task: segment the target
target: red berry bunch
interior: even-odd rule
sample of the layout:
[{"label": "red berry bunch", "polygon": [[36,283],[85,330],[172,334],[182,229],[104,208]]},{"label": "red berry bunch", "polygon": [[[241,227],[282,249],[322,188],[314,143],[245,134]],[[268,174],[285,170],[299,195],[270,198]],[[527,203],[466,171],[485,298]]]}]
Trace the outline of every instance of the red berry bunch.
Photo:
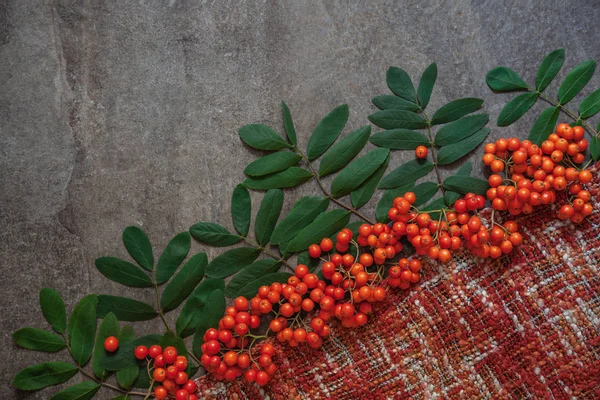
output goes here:
[{"label": "red berry bunch", "polygon": [[493,173],[488,180],[490,187],[486,194],[495,210],[508,211],[511,215],[530,214],[536,206],[554,204],[557,200],[557,192],[567,192],[566,203],[560,207],[557,214],[560,219],[569,219],[574,223],[580,223],[594,211],[589,202],[591,195],[583,186],[592,180],[592,174],[588,169],[578,167],[585,159],[583,152],[587,149],[588,143],[584,137],[584,129],[578,126],[572,127],[562,122],[540,147],[527,140],[521,141],[517,138],[501,139],[486,145],[482,163],[490,167]]},{"label": "red berry bunch", "polygon": [[[430,258],[442,262],[447,262],[452,259],[452,252],[464,246],[477,256],[484,258],[497,258],[512,251],[513,247],[521,244],[523,240],[522,236],[517,232],[517,224],[513,221],[507,221],[503,225],[494,220],[494,214],[489,220],[477,212],[485,206],[485,198],[479,194],[469,193],[454,203],[454,209],[444,209],[437,211],[441,216],[437,219],[432,219],[428,212],[420,212],[413,205],[416,200],[414,192],[408,192],[393,200],[393,205],[388,212],[388,216],[392,221],[392,226],[390,234],[392,241],[398,241],[405,237],[412,244],[419,255],[426,255]],[[405,290],[412,283],[418,282],[420,265],[415,264],[417,260],[400,259],[397,268],[390,269],[390,285],[397,285]],[[387,236],[376,235],[376,230],[370,233],[365,229],[364,235],[370,234],[365,241],[372,247],[382,247],[382,241],[389,240]],[[365,239],[359,239],[359,243]]]},{"label": "red berry bunch", "polygon": [[194,381],[188,378],[188,374],[185,371],[188,365],[187,357],[179,355],[175,347],[169,346],[163,350],[161,346],[157,345],[153,345],[149,348],[146,346],[137,346],[134,351],[135,357],[139,360],[148,360],[149,364],[149,370],[152,380],[158,384],[154,390],[154,395],[156,399],[162,399],[171,398],[177,400],[198,400],[197,396],[198,388]]},{"label": "red berry bunch", "polygon": [[[297,265],[294,275],[289,277],[286,283],[275,283],[259,288],[256,296],[250,299],[239,297],[234,300],[233,306],[227,307],[225,316],[219,321],[218,329],[210,328],[205,333],[201,361],[205,369],[217,379],[233,380],[243,375],[248,382],[255,382],[261,386],[266,384],[277,370],[274,344],[268,343],[254,347],[255,340],[264,339],[271,331],[279,342],[294,347],[305,345],[315,349],[321,347],[323,339],[330,335],[332,321],[338,319],[344,327],[357,327],[365,325],[372,310],[372,303],[383,300],[387,292],[380,285],[383,279],[383,261],[367,252],[357,258],[349,252],[351,243],[358,253],[358,244],[352,240],[353,232],[347,228],[337,233],[335,246],[331,239],[325,238],[318,244],[309,245],[310,257],[322,259],[322,280],[304,264]],[[262,315],[271,317],[266,335],[256,335],[251,331],[260,328]],[[403,248],[399,242],[395,246],[390,246],[392,253],[386,255],[392,256]],[[380,224],[382,229],[390,230],[386,225]],[[337,252],[332,254],[334,247]]]}]

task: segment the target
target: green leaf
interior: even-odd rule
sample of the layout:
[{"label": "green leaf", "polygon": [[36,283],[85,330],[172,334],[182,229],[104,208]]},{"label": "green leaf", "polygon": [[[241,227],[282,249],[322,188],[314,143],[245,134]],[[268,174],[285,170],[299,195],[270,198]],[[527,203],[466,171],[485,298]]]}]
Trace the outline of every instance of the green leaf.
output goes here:
[{"label": "green leaf", "polygon": [[598,161],[600,158],[600,138],[597,136],[592,136],[589,147],[590,147],[590,153],[591,157],[594,161]]},{"label": "green leaf", "polygon": [[97,314],[99,318],[105,318],[110,313],[114,313],[119,321],[143,321],[150,320],[156,317],[157,313],[151,305],[137,300],[123,297],[108,295],[98,295],[98,299]]},{"label": "green leaf", "polygon": [[462,99],[454,100],[438,109],[434,114],[430,123],[434,125],[443,124],[454,121],[470,113],[475,111],[481,107],[483,103],[483,99],[473,98],[464,98]]},{"label": "green leaf", "polygon": [[125,228],[122,234],[122,240],[129,254],[139,265],[148,270],[152,270],[154,265],[154,260],[151,243],[143,230],[135,226],[130,226]]},{"label": "green leaf", "polygon": [[460,194],[459,193],[448,190],[447,190],[444,195],[444,203],[449,207],[450,207],[460,198]]},{"label": "green leaf", "polygon": [[106,375],[105,371],[100,366],[100,361],[106,351],[104,348],[104,343],[105,339],[111,336],[117,337],[119,333],[119,323],[116,317],[113,313],[108,313],[104,318],[97,331],[93,353],[92,366],[93,371],[96,377],[104,381]]},{"label": "green leaf", "polygon": [[459,142],[442,147],[438,153],[438,165],[444,165],[451,164],[466,155],[473,150],[484,141],[489,134],[491,130],[490,128],[482,128],[477,132]]},{"label": "green leaf", "polygon": [[477,114],[463,117],[456,121],[450,123],[439,129],[435,137],[435,144],[440,147],[455,143],[464,139],[470,136],[481,129],[489,120],[489,116],[486,114]]},{"label": "green leaf", "polygon": [[580,119],[586,119],[600,112],[600,89],[597,89],[586,97],[584,99],[579,106]]},{"label": "green leaf", "polygon": [[73,328],[70,332],[69,339],[69,343],[73,357],[77,361],[79,365],[83,366],[88,362],[91,357],[93,349],[97,323],[96,306],[91,302],[87,301],[80,307],[76,307],[71,315],[70,319]]},{"label": "green leaf", "polygon": [[457,170],[456,175],[468,176],[471,174],[473,165],[471,161],[467,161]]},{"label": "green leaf", "polygon": [[297,143],[296,133],[291,114],[287,105],[284,101],[281,102],[282,110],[284,122],[284,128],[287,136],[291,144],[295,146]]},{"label": "green leaf", "polygon": [[264,196],[256,217],[255,226],[255,235],[258,243],[262,246],[266,245],[269,241],[281,212],[282,206],[283,206],[284,196],[283,192],[279,189],[270,189]]},{"label": "green leaf", "polygon": [[129,390],[138,379],[140,372],[140,368],[136,365],[121,369],[116,373],[117,381],[121,387]]},{"label": "green leaf", "polygon": [[134,341],[136,338],[135,333],[133,327],[129,325],[125,325],[119,332],[117,336],[118,339],[121,345],[127,343]]},{"label": "green leaf", "polygon": [[414,103],[417,103],[417,97],[414,86],[408,74],[403,69],[396,67],[391,67],[387,70],[386,77],[386,81],[390,89],[398,96]]},{"label": "green leaf", "polygon": [[337,138],[345,126],[348,119],[349,113],[348,104],[344,104],[337,107],[321,120],[320,122],[314,130],[308,142],[307,153],[307,157],[311,161],[323,154],[333,143]]},{"label": "green leaf", "polygon": [[127,286],[136,287],[152,287],[153,285],[150,277],[138,267],[133,264],[115,257],[100,257],[95,260],[96,267],[105,277],[109,279]]},{"label": "green leaf", "polygon": [[279,134],[269,127],[262,124],[250,124],[239,129],[239,134],[242,140],[249,146],[259,150],[265,150],[269,151],[278,150],[290,147]]},{"label": "green leaf", "polygon": [[425,109],[429,102],[431,94],[437,78],[437,65],[433,62],[423,73],[421,77],[417,91],[417,96],[420,104],[423,109]]},{"label": "green leaf", "polygon": [[274,244],[280,244],[285,243],[292,239],[298,232],[312,222],[315,218],[326,210],[329,204],[329,199],[325,197],[301,197],[294,205],[291,211],[282,219],[273,232],[271,242]]},{"label": "green leaf", "polygon": [[488,182],[485,180],[468,176],[454,175],[446,178],[443,184],[443,188],[462,194],[466,194],[470,192],[477,194],[483,195],[489,187]]},{"label": "green leaf", "polygon": [[155,334],[150,334],[125,343],[121,343],[118,349],[113,353],[106,353],[100,361],[100,367],[109,371],[117,371],[137,364],[137,360],[134,355],[134,349],[140,345],[148,346],[148,347],[157,343],[161,340],[161,335]]},{"label": "green leaf", "polygon": [[289,188],[297,186],[300,184],[305,182],[314,176],[308,171],[299,167],[291,167],[286,170],[256,178],[252,177],[245,179],[244,185],[253,190],[264,190],[280,188]]},{"label": "green leaf", "polygon": [[547,107],[541,114],[537,119],[533,125],[530,131],[528,138],[530,140],[535,144],[540,145],[549,135],[554,129],[558,119],[559,113],[559,107]]},{"label": "green leaf", "polygon": [[527,84],[522,80],[516,72],[506,67],[498,67],[489,71],[486,76],[486,81],[492,90],[500,92],[519,90],[527,90],[528,88]]},{"label": "green leaf", "polygon": [[424,182],[414,187],[411,191],[415,193],[416,197],[415,203],[413,205],[417,207],[428,202],[438,191],[438,184],[431,182]]},{"label": "green leaf", "polygon": [[547,55],[542,62],[538,70],[536,80],[536,87],[538,91],[542,91],[548,86],[558,73],[562,67],[564,62],[565,56],[564,49],[556,49]]},{"label": "green leaf", "polygon": [[93,381],[85,381],[69,387],[61,391],[50,398],[50,400],[88,400],[94,397],[101,387],[101,385]]},{"label": "green leaf", "polygon": [[258,177],[285,170],[286,169],[297,164],[302,158],[300,155],[287,151],[279,151],[262,157],[252,162],[244,169],[244,173],[249,176]]},{"label": "green leaf", "polygon": [[372,197],[376,190],[378,185],[386,170],[389,163],[390,157],[388,156],[382,165],[366,180],[356,189],[351,193],[351,202],[354,208],[357,209],[361,207],[367,203]]},{"label": "green leaf", "polygon": [[393,203],[393,201],[396,197],[401,196],[405,193],[412,190],[415,187],[414,182],[410,182],[394,189],[388,190],[384,193],[382,197],[376,206],[376,218],[378,222],[384,222],[388,220],[387,214]]},{"label": "green leaf", "polygon": [[302,251],[308,248],[308,246],[314,243],[319,243],[322,238],[328,237],[344,227],[348,222],[351,214],[345,210],[337,209],[321,214],[308,225],[299,232],[291,241],[285,251],[292,252]]},{"label": "green leaf", "polygon": [[15,331],[12,336],[14,342],[19,346],[26,349],[48,352],[56,352],[64,349],[66,345],[63,338],[53,333],[36,328],[26,327]]},{"label": "green leaf", "polygon": [[516,97],[506,104],[499,114],[497,121],[497,126],[507,126],[513,123],[523,116],[533,105],[537,101],[538,95],[537,93],[525,93]]},{"label": "green leaf", "polygon": [[12,382],[15,387],[22,390],[38,390],[48,386],[56,385],[67,381],[76,374],[78,370],[74,364],[58,361],[56,362],[48,362],[28,367],[17,373]]},{"label": "green leaf", "polygon": [[419,105],[409,101],[397,96],[391,95],[380,95],[372,99],[373,104],[377,107],[382,110],[392,109],[396,109],[409,111],[416,112],[420,111]]},{"label": "green leaf", "polygon": [[406,163],[395,169],[381,180],[379,184],[379,189],[388,189],[395,188],[413,182],[426,175],[433,170],[434,164],[430,161],[426,159],[414,159]]},{"label": "green leaf", "polygon": [[390,149],[378,148],[371,151],[365,155],[353,161],[336,176],[332,183],[332,196],[338,198],[350,193],[363,183],[366,179],[376,171],[381,164],[383,164],[388,157]]},{"label": "green leaf", "polygon": [[[80,313],[80,309],[88,304],[92,304],[93,308],[96,309],[98,302],[98,295],[94,294],[89,294],[79,301],[74,308],[73,313],[72,311],[72,316],[77,313]],[[71,317],[68,322],[67,329],[68,336],[71,336],[75,327],[75,320]]]},{"label": "green leaf", "polygon": [[324,155],[319,168],[319,176],[322,177],[338,171],[345,166],[358,154],[368,141],[371,131],[370,126],[365,126],[360,128],[341,140],[330,148]]},{"label": "green leaf", "polygon": [[203,307],[197,310],[198,318],[198,326],[197,326],[193,341],[193,351],[196,356],[201,357],[201,350],[200,348],[203,342],[203,338],[204,334],[209,328],[214,327],[216,328],[225,311],[226,303],[223,293],[220,289],[215,289],[208,297]]},{"label": "green leaf", "polygon": [[234,190],[232,195],[231,208],[232,218],[235,229],[243,236],[248,235],[251,218],[251,198],[248,189],[242,184],[238,184]]},{"label": "green leaf", "polygon": [[213,278],[223,278],[234,274],[253,262],[257,258],[261,251],[262,250],[252,247],[242,247],[229,250],[213,259],[208,265],[206,269],[206,276]]},{"label": "green leaf", "polygon": [[216,223],[200,222],[192,226],[189,231],[193,238],[203,243],[213,246],[220,247],[224,247],[232,245],[242,240],[242,237],[231,233],[224,227]]},{"label": "green leaf", "polygon": [[[444,197],[445,204],[450,207],[460,197],[459,193],[448,190],[446,190]],[[455,175],[464,176],[470,176],[472,169],[472,161],[467,161],[458,169]]]},{"label": "green leaf", "polygon": [[384,129],[395,129],[399,128],[412,129],[421,129],[426,127],[427,123],[421,115],[409,111],[391,109],[387,110],[378,111],[368,116],[368,118],[373,124]]},{"label": "green leaf", "polygon": [[181,232],[174,237],[169,243],[161,255],[158,261],[156,275],[156,280],[157,284],[162,284],[169,280],[182,262],[186,257],[189,251],[191,243],[190,233],[186,232]]},{"label": "green leaf", "polygon": [[577,95],[582,90],[592,77],[595,71],[596,63],[594,60],[588,60],[576,66],[566,77],[560,86],[558,92],[559,103],[563,105],[567,103]]},{"label": "green leaf", "polygon": [[262,281],[265,275],[272,272],[276,272],[279,268],[280,262],[273,259],[267,258],[255,262],[242,270],[229,281],[225,289],[225,296],[231,298],[239,296],[244,287],[254,281]]},{"label": "green leaf", "polygon": [[205,305],[209,296],[213,291],[219,289],[222,293],[225,288],[224,279],[205,278],[196,288],[182,309],[176,321],[176,330],[178,335],[182,337],[186,337],[194,333],[195,330],[201,321],[199,319],[202,315],[196,312]]},{"label": "green leaf", "polygon": [[137,388],[146,389],[150,388],[151,384],[150,378],[147,372],[147,367],[143,365],[139,367],[139,376],[138,378],[133,385],[133,388]]},{"label": "green leaf", "polygon": [[43,288],[40,292],[40,303],[43,315],[48,322],[56,332],[62,334],[65,332],[67,319],[65,305],[59,293],[51,288]]},{"label": "green leaf", "polygon": [[421,145],[429,147],[430,145],[428,138],[423,134],[416,131],[405,129],[394,129],[392,130],[388,130],[372,135],[369,141],[377,146],[390,149],[403,150],[413,150]]},{"label": "green leaf", "polygon": [[205,253],[198,253],[189,259],[176,276],[169,282],[162,295],[160,304],[163,311],[169,311],[178,307],[193,291],[198,284],[202,279],[204,275],[205,269],[208,263],[208,259]]},{"label": "green leaf", "polygon": [[240,290],[238,293],[239,296],[243,296],[249,298],[256,295],[259,288],[264,285],[268,286],[273,283],[278,282],[282,283],[287,281],[292,274],[285,272],[273,272],[262,276],[260,279],[250,282],[242,288]]}]

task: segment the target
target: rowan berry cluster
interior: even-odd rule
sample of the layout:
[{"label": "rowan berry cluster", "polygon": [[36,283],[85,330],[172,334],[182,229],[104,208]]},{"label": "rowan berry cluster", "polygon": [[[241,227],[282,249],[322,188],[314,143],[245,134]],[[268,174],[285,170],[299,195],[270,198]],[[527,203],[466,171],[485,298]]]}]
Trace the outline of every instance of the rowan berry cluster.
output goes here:
[{"label": "rowan berry cluster", "polygon": [[153,345],[149,347],[141,345],[135,348],[134,353],[135,357],[139,360],[148,360],[148,371],[152,378],[152,382],[157,384],[154,390],[154,395],[156,399],[165,399],[169,398],[177,400],[197,400],[198,387],[194,381],[190,379],[185,371],[188,365],[187,357],[178,354],[177,349],[170,345],[163,350],[161,346],[157,345]]},{"label": "rowan berry cluster", "polygon": [[521,141],[516,138],[500,139],[485,146],[484,164],[490,167],[493,173],[488,180],[490,187],[486,194],[494,209],[502,211],[507,210],[511,215],[530,214],[536,206],[554,204],[557,200],[557,193],[562,192],[567,193],[566,203],[559,208],[557,215],[562,220],[570,219],[574,223],[580,223],[594,211],[590,203],[590,193],[582,186],[592,181],[592,174],[588,169],[578,167],[585,160],[584,153],[589,144],[584,137],[584,129],[578,126],[572,127],[562,122],[540,147],[527,140]]},{"label": "rowan berry cluster", "polygon": [[[311,245],[308,250],[310,257],[322,259],[322,280],[304,264],[299,264],[286,283],[273,283],[259,288],[256,296],[249,300],[244,297],[235,298],[233,305],[226,309],[226,314],[219,322],[218,329],[211,328],[205,332],[201,361],[206,370],[217,379],[233,380],[243,375],[246,381],[266,385],[277,369],[275,359],[275,349],[272,343],[265,343],[254,346],[255,341],[266,338],[272,331],[277,341],[293,347],[304,345],[317,349],[331,333],[331,323],[336,318],[345,327],[357,327],[365,325],[372,310],[372,303],[384,300],[387,291],[381,286],[384,272],[383,260],[367,252],[358,256],[358,244],[352,239],[353,231],[344,228],[337,234],[335,246],[331,238],[323,238],[319,244]],[[267,332],[263,335],[254,335],[251,330],[259,328],[262,316],[269,316],[270,320]],[[394,256],[396,251],[401,251],[402,245],[398,242],[388,255]],[[347,251],[356,251],[357,258]]]},{"label": "rowan berry cluster", "polygon": [[[432,219],[429,212],[420,212],[413,205],[416,200],[414,192],[408,192],[393,200],[393,205],[388,212],[388,217],[392,220],[391,239],[397,241],[405,237],[414,247],[417,254],[424,255],[441,262],[448,262],[452,257],[452,251],[460,249],[463,245],[476,255],[483,258],[497,258],[512,251],[513,247],[521,244],[523,240],[521,235],[517,231],[517,224],[513,221],[507,221],[503,225],[494,220],[493,216],[489,220],[476,212],[485,206],[485,198],[480,195],[469,193],[463,198],[455,201],[453,210],[449,209],[434,210],[440,215],[438,219]],[[409,282],[418,282],[418,270],[411,268],[410,263],[417,261],[400,260],[398,269],[390,269],[390,277],[399,278],[404,282],[399,286],[407,289]],[[385,236],[376,236],[375,232],[367,237],[367,244],[377,246],[381,241],[390,240]]]}]

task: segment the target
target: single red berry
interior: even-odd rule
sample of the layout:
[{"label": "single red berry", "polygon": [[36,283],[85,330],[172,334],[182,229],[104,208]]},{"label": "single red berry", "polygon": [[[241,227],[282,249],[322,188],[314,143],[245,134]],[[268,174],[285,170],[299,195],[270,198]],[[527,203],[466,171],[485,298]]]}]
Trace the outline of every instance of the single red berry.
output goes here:
[{"label": "single red berry", "polygon": [[189,393],[185,390],[181,389],[176,392],[175,397],[176,400],[189,400]]},{"label": "single red berry", "polygon": [[422,146],[418,146],[415,150],[415,154],[417,158],[422,159],[427,157],[428,151],[427,147],[420,145]]},{"label": "single red berry", "polygon": [[141,345],[141,346],[136,347],[135,352],[134,350],[135,357],[139,360],[145,359],[148,354],[148,348],[145,346]]},{"label": "single red berry", "polygon": [[193,380],[189,380],[183,385],[183,389],[187,391],[190,394],[194,394],[197,392],[198,388],[196,384]]},{"label": "single red berry", "polygon": [[164,361],[168,364],[173,364],[176,360],[178,355],[177,352],[176,348],[172,346],[169,346],[164,349],[163,353]]},{"label": "single red berry", "polygon": [[167,390],[162,386],[159,386],[155,388],[154,393],[155,398],[159,400],[162,400],[167,398],[168,394]]},{"label": "single red berry", "polygon": [[256,378],[256,383],[261,386],[262,386],[268,383],[269,379],[269,375],[265,372],[263,371],[261,371],[257,373]]},{"label": "single red berry", "polygon": [[105,339],[104,343],[104,347],[106,351],[111,353],[116,351],[119,347],[119,343],[118,339],[114,336],[110,336]]},{"label": "single red berry", "polygon": [[155,359],[158,355],[162,354],[162,347],[157,345],[154,345],[149,348],[149,350],[148,354],[151,358]]},{"label": "single red berry", "polygon": [[316,258],[320,257],[321,253],[321,249],[319,245],[315,244],[309,245],[308,252],[311,258]]}]

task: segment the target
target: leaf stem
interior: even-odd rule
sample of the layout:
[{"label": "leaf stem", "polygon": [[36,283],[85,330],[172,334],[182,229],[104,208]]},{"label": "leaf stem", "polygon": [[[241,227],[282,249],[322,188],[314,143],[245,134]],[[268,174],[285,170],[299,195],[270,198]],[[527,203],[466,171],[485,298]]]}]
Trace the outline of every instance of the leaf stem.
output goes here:
[{"label": "leaf stem", "polygon": [[421,113],[427,124],[428,135],[430,142],[431,155],[439,185],[440,190],[441,188],[442,195],[445,195],[445,190],[443,187],[443,182],[438,166],[436,150],[435,148],[433,134],[431,128],[431,122],[425,112],[421,109]]},{"label": "leaf stem", "polygon": [[157,311],[165,326],[167,330],[173,332],[164,315],[163,311],[160,306],[160,296],[158,288],[158,285],[154,282],[153,282],[155,290],[156,296]]},{"label": "leaf stem", "polygon": [[306,162],[317,183],[324,195],[326,195],[328,198],[339,206],[347,210],[370,224],[374,226],[375,222],[371,220],[354,208],[346,205],[335,198],[326,190],[316,171],[307,157],[298,147],[294,146],[293,148]]},{"label": "leaf stem", "polygon": [[528,90],[534,93],[537,93],[541,99],[545,101],[552,106],[557,107],[563,112],[573,119],[576,123],[580,122],[588,131],[593,136],[598,136],[599,132],[592,128],[587,122],[583,120],[577,115],[572,111],[568,109],[563,105],[554,101],[550,98],[546,96],[542,93],[538,91],[531,89]]}]

